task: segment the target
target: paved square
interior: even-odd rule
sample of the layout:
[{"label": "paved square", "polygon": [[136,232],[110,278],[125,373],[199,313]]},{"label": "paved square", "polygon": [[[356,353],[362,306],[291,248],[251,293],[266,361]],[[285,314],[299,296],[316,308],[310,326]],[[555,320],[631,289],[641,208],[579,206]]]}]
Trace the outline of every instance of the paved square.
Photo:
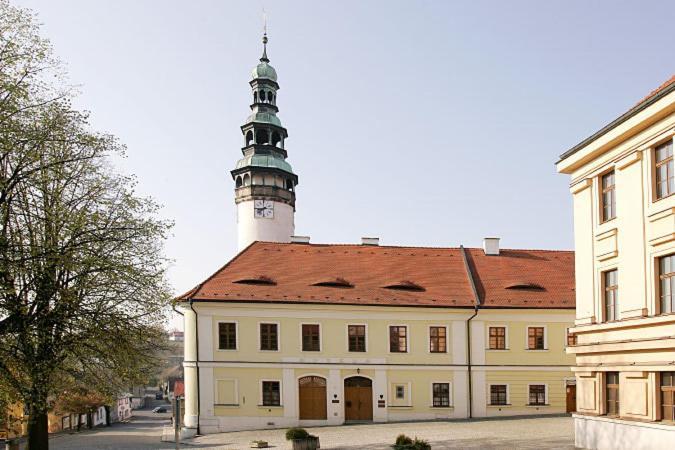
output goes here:
[{"label": "paved square", "polygon": [[[412,437],[416,436],[429,441],[433,449],[574,449],[574,439],[573,422],[570,417],[549,417],[543,418],[504,419],[452,422],[425,422],[353,425],[330,427],[307,428],[310,433],[320,436],[321,449],[338,449],[355,450],[360,449],[389,450],[398,434],[403,433]],[[284,430],[263,430],[215,434],[196,438],[188,442],[198,448],[239,449],[250,449],[250,442],[255,439],[267,440],[273,448],[284,450],[293,448],[284,438]]]}]

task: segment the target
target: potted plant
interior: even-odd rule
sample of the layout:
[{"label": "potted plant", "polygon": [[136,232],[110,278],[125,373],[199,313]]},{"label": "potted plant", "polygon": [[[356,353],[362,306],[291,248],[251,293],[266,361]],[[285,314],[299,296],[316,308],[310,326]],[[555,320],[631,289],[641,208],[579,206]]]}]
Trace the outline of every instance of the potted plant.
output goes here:
[{"label": "potted plant", "polygon": [[259,440],[255,440],[251,442],[251,448],[269,448],[269,445],[267,441]]},{"label": "potted plant", "polygon": [[285,435],[287,440],[292,441],[293,446],[293,450],[315,450],[320,448],[319,436],[310,435],[305,429],[301,428],[294,427],[287,430]]},{"label": "potted plant", "polygon": [[395,444],[391,446],[396,450],[431,450],[430,444],[426,441],[415,437],[414,440],[404,434],[400,434],[396,439]]}]

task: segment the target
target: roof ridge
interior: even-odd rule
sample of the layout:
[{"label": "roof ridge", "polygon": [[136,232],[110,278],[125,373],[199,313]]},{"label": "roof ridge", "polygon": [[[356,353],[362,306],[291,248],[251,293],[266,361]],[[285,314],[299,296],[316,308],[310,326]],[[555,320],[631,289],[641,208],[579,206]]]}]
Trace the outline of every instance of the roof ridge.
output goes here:
[{"label": "roof ridge", "polygon": [[[459,246],[455,247],[433,246],[396,245],[369,245],[345,243],[286,243],[267,241],[255,241],[264,244],[269,244],[283,246],[301,246],[324,247],[344,247],[367,248],[389,248],[412,249],[446,250],[460,250],[464,248],[468,250],[482,250],[482,247],[467,247]],[[499,250],[516,251],[545,252],[557,252],[574,253],[574,250],[548,249],[511,248],[502,248]]]}]

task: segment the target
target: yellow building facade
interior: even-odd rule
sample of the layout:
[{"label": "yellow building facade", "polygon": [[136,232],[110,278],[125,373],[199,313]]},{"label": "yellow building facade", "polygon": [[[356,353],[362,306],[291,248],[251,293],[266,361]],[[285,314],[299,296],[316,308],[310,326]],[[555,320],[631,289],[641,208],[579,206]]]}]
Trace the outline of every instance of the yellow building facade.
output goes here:
[{"label": "yellow building facade", "polygon": [[673,169],[673,137],[675,133],[675,76],[626,113],[563,155],[557,165],[558,172],[570,175],[574,209],[576,293],[575,345],[567,349],[576,359],[575,373],[578,385],[577,413],[575,420],[577,446],[588,448],[638,449],[672,448],[675,437],[673,392],[675,388],[675,317],[674,313],[675,251],[675,175]]},{"label": "yellow building facade", "polygon": [[566,354],[567,332],[574,320],[572,252],[505,250],[489,256],[481,249],[433,249],[402,247],[284,244],[255,242],[207,280],[179,299],[185,322],[185,425],[201,433],[296,426],[333,425],[352,422],[383,422],[565,413],[574,407],[567,392],[574,390],[573,357]]}]

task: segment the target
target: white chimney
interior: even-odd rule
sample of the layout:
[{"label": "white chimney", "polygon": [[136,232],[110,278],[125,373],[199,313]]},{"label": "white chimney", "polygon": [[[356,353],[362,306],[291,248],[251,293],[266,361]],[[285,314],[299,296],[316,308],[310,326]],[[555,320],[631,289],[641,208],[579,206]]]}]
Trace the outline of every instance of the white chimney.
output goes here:
[{"label": "white chimney", "polygon": [[361,244],[364,245],[379,246],[379,238],[375,237],[362,237],[361,240]]},{"label": "white chimney", "polygon": [[492,237],[486,237],[483,241],[483,246],[485,255],[490,256],[498,256],[500,253],[500,249],[499,244],[500,238]]},{"label": "white chimney", "polygon": [[305,244],[309,244],[310,242],[310,236],[291,236],[290,239],[291,239],[291,243]]}]

